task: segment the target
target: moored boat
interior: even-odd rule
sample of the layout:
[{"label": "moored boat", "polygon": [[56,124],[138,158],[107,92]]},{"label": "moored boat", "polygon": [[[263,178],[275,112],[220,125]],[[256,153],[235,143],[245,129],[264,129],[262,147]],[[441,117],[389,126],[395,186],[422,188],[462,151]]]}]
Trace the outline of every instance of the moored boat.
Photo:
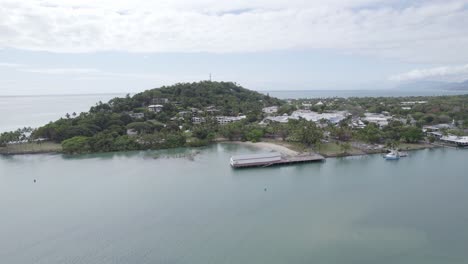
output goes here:
[{"label": "moored boat", "polygon": [[398,160],[400,157],[400,155],[398,151],[394,150],[391,151],[391,152],[383,156],[387,160]]}]

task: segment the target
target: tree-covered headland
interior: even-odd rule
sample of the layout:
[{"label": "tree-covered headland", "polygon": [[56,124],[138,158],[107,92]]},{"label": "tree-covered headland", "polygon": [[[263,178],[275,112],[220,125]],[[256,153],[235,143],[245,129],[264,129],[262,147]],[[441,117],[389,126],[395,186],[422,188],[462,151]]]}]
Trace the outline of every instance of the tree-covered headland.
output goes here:
[{"label": "tree-covered headland", "polygon": [[[337,144],[341,152],[348,153],[356,143],[379,144],[395,147],[402,143],[417,143],[429,139],[423,132],[422,127],[430,125],[449,124],[441,129],[441,133],[461,135],[466,134],[468,126],[468,95],[431,97],[332,98],[318,99],[281,100],[270,96],[246,89],[232,82],[219,82],[203,81],[194,83],[181,83],[150,90],[122,98],[115,98],[106,103],[100,102],[91,107],[89,111],[79,114],[67,114],[62,118],[27,133],[23,130],[4,133],[0,135],[0,146],[13,142],[27,140],[31,141],[46,140],[61,144],[65,153],[86,153],[204,146],[216,140],[246,140],[255,142],[267,139],[293,142],[306,148],[318,149],[321,145],[333,142]],[[313,121],[301,117],[301,113],[318,115],[338,112],[346,113],[338,123],[325,118]],[[274,111],[264,110],[273,107]]]}]

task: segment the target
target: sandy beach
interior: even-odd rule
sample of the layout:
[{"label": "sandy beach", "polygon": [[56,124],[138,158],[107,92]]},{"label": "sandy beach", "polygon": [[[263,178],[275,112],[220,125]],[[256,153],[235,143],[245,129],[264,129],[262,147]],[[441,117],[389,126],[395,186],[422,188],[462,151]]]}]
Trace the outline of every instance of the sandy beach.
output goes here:
[{"label": "sandy beach", "polygon": [[232,143],[239,144],[256,147],[264,150],[271,151],[276,151],[288,156],[295,156],[299,154],[299,152],[293,150],[281,145],[276,144],[269,142],[258,142],[256,143],[250,142],[234,141],[230,143]]}]

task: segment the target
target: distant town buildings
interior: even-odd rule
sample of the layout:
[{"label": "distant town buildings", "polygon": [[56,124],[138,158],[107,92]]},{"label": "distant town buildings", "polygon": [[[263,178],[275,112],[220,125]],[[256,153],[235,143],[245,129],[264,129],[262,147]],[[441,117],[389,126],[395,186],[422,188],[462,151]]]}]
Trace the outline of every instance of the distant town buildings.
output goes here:
[{"label": "distant town buildings", "polygon": [[404,101],[406,102],[401,102],[401,105],[412,105],[421,104],[425,104],[428,102],[426,101]]}]

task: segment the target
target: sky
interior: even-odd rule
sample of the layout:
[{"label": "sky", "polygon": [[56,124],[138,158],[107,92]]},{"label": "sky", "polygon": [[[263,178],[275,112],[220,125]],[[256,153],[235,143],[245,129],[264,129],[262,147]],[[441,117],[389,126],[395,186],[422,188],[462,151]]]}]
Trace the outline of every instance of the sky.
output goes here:
[{"label": "sky", "polygon": [[236,1],[208,0],[76,0],[72,1],[54,0],[0,0],[0,95],[110,93],[133,93],[174,83],[207,80],[211,74],[214,81],[233,81],[247,88],[260,91],[277,90],[313,90],[388,89],[407,82],[428,81],[443,81],[458,82],[468,79],[468,0],[414,0],[240,0]]}]

